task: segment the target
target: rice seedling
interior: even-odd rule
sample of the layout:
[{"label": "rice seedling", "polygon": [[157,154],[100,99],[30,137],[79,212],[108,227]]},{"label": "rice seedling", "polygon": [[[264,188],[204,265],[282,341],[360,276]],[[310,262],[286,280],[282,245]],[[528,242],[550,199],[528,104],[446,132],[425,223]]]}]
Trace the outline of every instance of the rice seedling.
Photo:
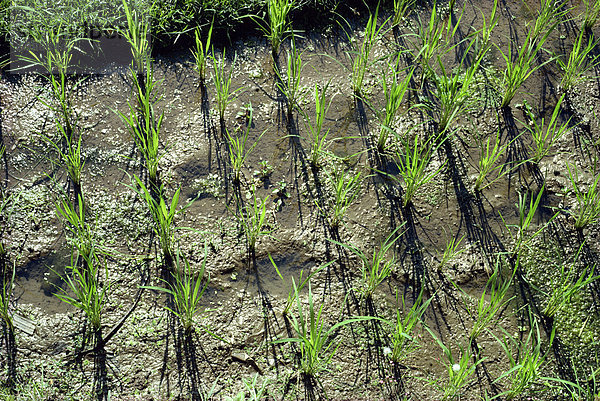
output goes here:
[{"label": "rice seedling", "polygon": [[[501,374],[494,382],[504,381],[508,383],[506,390],[491,399],[501,398],[511,400],[530,390],[533,386],[546,378],[542,376],[542,369],[545,364],[548,353],[543,354],[541,348],[542,343],[539,329],[536,319],[530,316],[532,323],[531,327],[525,341],[519,341],[501,328],[504,334],[502,341],[498,341],[502,347],[508,358],[510,369]],[[553,327],[549,341],[548,348],[553,343],[555,332],[555,328]]]},{"label": "rice seedling", "polygon": [[570,119],[565,123],[560,125],[558,120],[562,103],[565,98],[566,94],[564,94],[560,97],[546,126],[545,118],[542,118],[539,125],[533,113],[529,109],[526,112],[532,124],[525,124],[526,129],[531,133],[534,143],[531,148],[534,154],[531,160],[535,163],[539,163],[543,157],[547,156],[551,150],[555,145],[568,132]]},{"label": "rice seedling", "polygon": [[390,132],[393,132],[393,125],[396,114],[400,108],[405,95],[409,89],[410,82],[415,68],[410,70],[406,77],[402,81],[399,77],[400,56],[398,56],[394,65],[387,65],[391,72],[391,81],[388,85],[388,77],[384,68],[381,79],[385,101],[385,106],[384,110],[379,117],[381,126],[379,132],[376,143],[377,150],[384,153]]},{"label": "rice seedling", "polygon": [[248,252],[252,259],[254,258],[256,243],[261,236],[269,235],[272,231],[269,227],[266,217],[268,196],[261,200],[256,195],[256,190],[253,185],[250,190],[250,201],[240,213],[236,214],[236,217],[245,236],[247,242]]},{"label": "rice seedling", "polygon": [[[396,157],[394,161],[399,171],[399,175],[403,182],[403,208],[411,205],[414,197],[418,190],[425,185],[433,180],[442,170],[446,162],[442,163],[439,167],[427,171],[431,161],[436,150],[443,144],[443,140],[439,141],[434,146],[434,137],[424,140],[417,134],[412,141],[408,139],[408,135],[399,138],[401,148],[396,150]],[[387,175],[395,180],[400,181],[396,176]]]},{"label": "rice seedling", "polygon": [[[390,359],[395,363],[399,363],[421,347],[420,343],[413,334],[418,324],[423,324],[422,318],[430,303],[433,297],[423,301],[423,287],[414,303],[407,311],[404,295],[401,296],[401,306],[396,308],[396,321],[386,320],[383,321],[391,328],[391,345],[389,355]],[[396,293],[396,300],[398,304],[398,296]]]},{"label": "rice seedling", "polygon": [[121,33],[131,47],[132,59],[132,68],[140,75],[148,65],[150,58],[150,23],[147,16],[143,15],[135,8],[130,8],[126,0],[122,0],[123,7],[127,21],[126,29],[121,29]]},{"label": "rice seedling", "polygon": [[159,99],[156,95],[154,87],[155,83],[152,68],[149,67],[145,69],[144,82],[135,74],[133,74],[133,79],[137,100],[137,105],[128,102],[129,112],[127,115],[119,111],[118,114],[125,123],[129,132],[132,137],[137,148],[144,160],[151,186],[152,191],[158,190],[159,182],[159,162],[161,158],[159,154],[159,138],[164,116],[164,112],[156,119],[155,117],[154,106]]},{"label": "rice seedling", "polygon": [[463,14],[461,13],[453,26],[453,18],[448,18],[444,20],[438,13],[437,3],[434,3],[428,22],[425,25],[419,18],[418,30],[413,36],[417,37],[416,49],[420,49],[413,59],[418,60],[421,67],[421,86],[423,86],[426,74],[432,72],[431,60],[436,56],[441,57],[451,51],[455,45],[453,41],[459,26]]},{"label": "rice seedling", "polygon": [[164,197],[164,185],[158,191],[159,196],[155,196],[144,184],[140,178],[134,175],[134,181],[131,188],[139,194],[142,199],[146,202],[154,222],[153,229],[158,238],[165,265],[168,270],[171,270],[173,266],[173,250],[174,234],[177,229],[174,221],[177,214],[184,209],[177,210],[179,202],[180,188],[177,189],[171,201],[170,205],[167,204]]},{"label": "rice seedling", "polygon": [[270,44],[273,60],[277,60],[277,56],[279,51],[279,47],[287,35],[293,34],[288,16],[295,6],[295,0],[267,0],[267,19],[254,16],[250,17],[258,23],[259,29],[263,32]]},{"label": "rice seedling", "polygon": [[349,244],[343,243],[329,239],[332,242],[347,249],[358,257],[361,263],[359,268],[361,273],[360,284],[354,289],[360,293],[362,298],[367,299],[372,299],[373,293],[379,285],[391,275],[392,269],[396,262],[396,258],[387,259],[386,256],[388,252],[401,237],[404,232],[398,233],[405,223],[393,230],[390,234],[384,241],[380,242],[379,247],[371,251],[366,253],[355,247]]},{"label": "rice seedling", "polygon": [[[557,281],[552,284],[550,293],[540,289],[539,290],[545,295],[546,305],[542,313],[548,317],[553,317],[559,309],[568,304],[574,295],[584,292],[586,287],[593,282],[597,280],[600,276],[594,276],[594,266],[589,266],[584,269],[578,277],[576,263],[584,244],[581,245],[571,265],[561,264],[560,275]],[[577,276],[577,281],[574,280]]]},{"label": "rice seedling", "polygon": [[95,334],[100,332],[102,325],[102,317],[106,307],[107,299],[107,295],[111,287],[108,277],[108,271],[105,263],[101,261],[96,253],[93,250],[88,256],[84,256],[82,265],[79,264],[77,260],[72,258],[71,262],[71,266],[67,266],[68,273],[62,276],[63,280],[67,285],[66,290],[58,285],[55,295],[61,300],[82,311],[85,315],[90,326]]},{"label": "rice seedling", "polygon": [[81,84],[85,78],[77,80],[72,84],[67,72],[71,66],[73,53],[77,46],[79,40],[69,38],[63,27],[59,25],[58,27],[48,29],[43,33],[38,33],[35,39],[45,50],[39,54],[33,51],[29,51],[29,56],[20,56],[21,60],[28,62],[33,66],[41,67],[43,72],[42,76],[50,85],[51,101],[38,96],[42,104],[58,116],[54,120],[56,129],[59,135],[59,140],[40,132],[40,137],[58,153],[58,160],[51,160],[51,162],[65,168],[69,178],[73,185],[75,204],[81,191],[81,174],[84,164],[81,153],[81,134],[77,134],[77,117],[72,105],[72,97],[74,92]]},{"label": "rice seedling", "polygon": [[[290,289],[285,307],[282,313],[284,316],[288,314],[295,301],[295,293],[296,289],[299,293],[308,283],[313,276],[333,263],[334,263],[333,259],[332,261],[326,263],[311,271],[308,275],[304,276],[304,270],[301,270],[298,280],[298,284],[297,288],[292,288]],[[285,280],[278,267],[273,259],[269,253],[269,258],[272,264],[281,280]]]},{"label": "rice seedling", "polygon": [[334,339],[339,329],[355,322],[371,319],[370,317],[355,317],[344,320],[335,324],[328,329],[325,329],[323,310],[324,305],[318,306],[315,305],[310,282],[308,284],[308,310],[303,307],[300,297],[300,292],[296,285],[295,281],[293,281],[294,296],[297,308],[297,316],[291,315],[291,325],[296,334],[296,337],[287,338],[276,340],[275,343],[289,343],[296,344],[300,351],[298,370],[305,375],[317,379],[319,374],[325,371],[329,371],[328,367],[338,348],[341,342]]},{"label": "rice seedling", "polygon": [[237,98],[237,93],[243,88],[239,88],[230,93],[230,89],[233,72],[235,68],[236,59],[235,56],[228,73],[226,73],[225,50],[224,50],[220,57],[215,57],[214,50],[211,58],[213,62],[213,80],[215,85],[216,91],[217,108],[219,113],[220,123],[224,127],[225,120],[224,117],[227,106]]},{"label": "rice seedling", "polygon": [[[502,96],[501,107],[504,108],[508,107],[511,101],[527,78],[539,69],[553,60],[555,57],[550,57],[544,62],[537,64],[538,56],[551,32],[558,25],[558,18],[552,17],[551,20],[543,22],[542,19],[538,19],[534,25],[528,27],[526,36],[523,43],[515,54],[513,50],[513,45],[510,41],[506,53],[496,46],[505,63],[506,67],[502,75]],[[539,15],[546,15],[544,12]],[[550,0],[542,0],[548,2]]]},{"label": "rice seedling", "polygon": [[329,81],[320,91],[318,84],[315,84],[314,98],[315,100],[315,120],[312,124],[311,119],[306,112],[301,111],[307,129],[310,142],[310,153],[309,160],[312,167],[316,169],[316,168],[320,167],[323,154],[327,148],[327,137],[330,129],[323,130],[323,124],[327,113],[333,99],[329,99],[327,103],[326,94],[327,90],[331,81]]},{"label": "rice seedling", "polygon": [[584,7],[582,27],[582,31],[589,31],[597,22],[600,18],[600,0],[582,0]]},{"label": "rice seedling", "polygon": [[[453,121],[473,107],[473,103],[475,76],[485,53],[479,55],[468,67],[464,68],[465,59],[461,59],[458,71],[448,74],[440,57],[437,57],[440,74],[436,74],[432,69],[429,74],[433,82],[436,89],[434,94],[438,104],[437,110],[438,114],[436,123],[438,135],[445,134],[448,128]],[[472,40],[468,47],[470,48],[476,41]],[[468,49],[465,53],[465,57],[468,52]]]},{"label": "rice seedling", "polygon": [[294,39],[291,40],[291,48],[287,53],[286,71],[285,76],[280,72],[278,67],[275,70],[278,77],[277,87],[285,95],[287,103],[287,112],[288,120],[291,121],[293,112],[298,106],[298,101],[300,100],[301,92],[300,81],[302,70],[302,53],[298,52]]},{"label": "rice seedling", "polygon": [[326,171],[327,179],[332,188],[333,198],[330,203],[329,208],[326,210],[321,206],[317,204],[317,206],[325,216],[331,228],[336,229],[343,223],[348,209],[354,200],[358,197],[361,186],[361,172],[354,174],[347,172],[342,168],[336,168],[332,173]]},{"label": "rice seedling", "polygon": [[16,384],[17,363],[16,358],[17,352],[15,334],[15,328],[12,315],[11,306],[13,292],[13,288],[15,281],[16,269],[14,264],[9,271],[5,265],[0,273],[0,319],[4,334],[4,348],[6,352],[6,361],[5,363],[9,389],[13,391]]},{"label": "rice seedling", "polygon": [[514,297],[506,298],[507,294],[512,284],[512,280],[516,271],[513,272],[510,278],[503,280],[501,274],[501,264],[499,259],[493,273],[489,278],[480,297],[477,301],[474,308],[471,307],[468,294],[455,285],[458,290],[462,292],[465,305],[474,322],[469,335],[469,339],[472,345],[477,339],[493,322],[499,318],[499,314]]},{"label": "rice seedling", "polygon": [[214,23],[214,19],[208,31],[207,37],[205,42],[202,41],[201,36],[201,31],[198,26],[195,31],[195,47],[192,51],[195,63],[195,68],[200,78],[201,84],[205,84],[204,83],[206,76],[206,72],[207,60],[211,53],[211,49],[212,45],[211,41]]},{"label": "rice seedling", "polygon": [[83,204],[83,199],[80,195],[78,198],[78,206],[76,209],[64,196],[56,205],[56,215],[65,223],[65,228],[70,232],[72,236],[71,240],[78,252],[79,257],[86,259],[91,259],[94,251],[95,243],[92,230],[85,218],[85,212]]},{"label": "rice seedling", "polygon": [[65,168],[68,176],[73,186],[74,196],[76,202],[82,194],[81,185],[81,175],[85,162],[83,159],[81,149],[82,135],[78,135],[77,140],[72,132],[70,135],[67,127],[57,120],[55,122],[61,136],[62,142],[55,140],[47,134],[40,133],[41,138],[52,148],[59,154],[57,160],[49,160],[53,163]]},{"label": "rice seedling", "polygon": [[[375,44],[383,34],[382,30],[385,26],[385,22],[380,25],[378,29],[377,25],[379,8],[379,4],[374,14],[370,14],[364,33],[364,37],[360,47],[356,47],[348,53],[352,55],[351,86],[355,96],[359,96],[363,95],[363,83],[366,72],[371,64],[370,57],[373,48]],[[352,39],[350,34],[348,34],[349,41],[352,43]]]},{"label": "rice seedling", "polygon": [[[496,182],[519,166],[519,163],[511,168],[509,163],[498,163],[499,159],[505,155],[508,148],[518,137],[518,136],[508,143],[502,145],[499,131],[494,138],[493,146],[491,142],[492,137],[488,137],[486,141],[481,141],[479,145],[480,147],[480,155],[478,163],[478,174],[473,188],[477,191],[481,191]],[[487,179],[493,173],[497,176],[491,180]]]},{"label": "rice seedling", "polygon": [[265,377],[260,384],[258,380],[259,374],[257,373],[249,379],[242,379],[245,387],[245,395],[248,394],[248,401],[261,401],[269,398],[269,393],[267,387],[270,383],[269,379]]},{"label": "rice seedling", "polygon": [[164,307],[178,318],[185,334],[190,335],[197,326],[196,316],[200,313],[200,302],[208,286],[209,276],[205,277],[205,272],[207,249],[205,244],[205,254],[199,272],[194,272],[189,262],[185,256],[181,254],[179,250],[175,251],[174,269],[169,280],[163,280],[167,287],[153,286],[145,286],[144,288],[160,291],[168,294],[171,298],[173,302],[173,307]]},{"label": "rice seedling", "polygon": [[434,385],[440,389],[443,393],[442,400],[461,398],[462,390],[475,372],[478,365],[484,361],[484,359],[476,358],[475,362],[472,361],[474,355],[469,347],[464,348],[459,345],[459,353],[460,357],[457,360],[457,355],[453,353],[451,349],[447,346],[430,330],[426,328],[443,352],[445,360],[443,363],[446,367],[448,374],[448,380],[440,384],[440,380],[428,382],[430,385]]},{"label": "rice seedling", "polygon": [[594,224],[600,221],[600,174],[598,174],[585,192],[583,190],[579,183],[579,174],[576,165],[571,166],[567,162],[567,167],[569,174],[569,180],[571,184],[571,187],[576,196],[577,204],[577,210],[573,213],[575,220],[574,224],[576,229],[582,229],[590,224]]},{"label": "rice seedling", "polygon": [[[588,36],[587,45],[584,40],[585,30],[581,30],[575,40],[571,51],[566,62],[560,57],[555,58],[556,62],[563,71],[563,75],[559,85],[559,91],[566,93],[579,83],[592,78],[585,75],[588,71],[593,71],[600,62],[599,55],[593,53],[598,43],[592,35]],[[597,2],[600,7],[600,0]]]},{"label": "rice seedling", "polygon": [[572,359],[571,361],[571,368],[574,373],[574,382],[568,381],[561,379],[554,379],[569,393],[571,401],[595,401],[600,397],[600,393],[597,380],[597,376],[600,368],[595,368],[588,374],[581,377],[582,373],[578,373],[578,367]]},{"label": "rice seedling", "polygon": [[392,26],[398,26],[409,14],[412,8],[415,6],[416,0],[393,0],[393,13],[394,11],[392,22]]},{"label": "rice seedling", "polygon": [[265,130],[248,148],[248,141],[250,130],[252,124],[253,112],[251,105],[250,105],[248,113],[248,122],[243,132],[239,136],[235,133],[232,135],[227,128],[225,132],[228,145],[228,151],[231,168],[233,172],[233,182],[238,185],[241,181],[241,171],[248,157],[256,147],[261,138],[266,132]]},{"label": "rice seedling", "polygon": [[[519,220],[518,224],[507,224],[501,212],[499,213],[505,227],[513,242],[513,246],[510,254],[512,257],[519,256],[523,246],[529,246],[529,243],[542,232],[545,228],[558,214],[558,212],[545,223],[536,231],[532,233],[528,233],[530,227],[544,193],[544,187],[542,187],[536,198],[532,194],[529,198],[529,206],[527,206],[527,194],[524,196],[519,192],[519,200],[516,205],[519,215]],[[513,233],[513,227],[515,232]]]},{"label": "rice seedling", "polygon": [[439,267],[440,270],[444,268],[450,261],[467,250],[464,248],[459,250],[457,249],[465,238],[465,234],[461,238],[453,237],[447,240],[445,248],[443,253],[440,258]]}]

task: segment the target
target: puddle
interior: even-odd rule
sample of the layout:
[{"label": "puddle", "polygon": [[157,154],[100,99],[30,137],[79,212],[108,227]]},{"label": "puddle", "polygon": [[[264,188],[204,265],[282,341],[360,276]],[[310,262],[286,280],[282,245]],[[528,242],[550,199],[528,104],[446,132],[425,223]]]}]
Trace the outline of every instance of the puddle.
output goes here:
[{"label": "puddle", "polygon": [[47,313],[58,313],[67,311],[70,307],[53,295],[62,283],[62,281],[58,274],[64,274],[64,267],[70,263],[70,253],[68,249],[64,248],[60,248],[57,252],[53,252],[48,255],[31,261],[23,266],[17,267],[14,293],[15,299],[18,304],[31,304],[41,308]]},{"label": "puddle", "polygon": [[249,273],[251,283],[256,286],[265,291],[270,295],[282,299],[286,299],[292,286],[292,279],[299,285],[301,271],[302,277],[306,277],[317,266],[308,255],[297,253],[288,253],[286,254],[280,254],[272,255],[273,260],[277,266],[280,273],[283,278],[283,281],[267,256],[262,259],[257,261],[257,274]]}]

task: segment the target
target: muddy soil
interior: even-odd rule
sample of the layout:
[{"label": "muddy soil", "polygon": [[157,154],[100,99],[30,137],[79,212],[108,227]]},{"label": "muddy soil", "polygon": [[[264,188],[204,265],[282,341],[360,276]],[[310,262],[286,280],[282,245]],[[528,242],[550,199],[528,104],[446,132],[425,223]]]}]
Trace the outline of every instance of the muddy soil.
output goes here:
[{"label": "muddy soil", "polygon": [[[365,84],[366,102],[355,100],[350,85],[351,43],[338,26],[297,40],[304,64],[300,106],[313,118],[313,86],[329,83],[328,97],[331,101],[325,125],[329,131],[329,151],[320,170],[311,168],[307,159],[310,147],[303,117],[297,110],[289,121],[283,96],[277,89],[269,48],[262,37],[250,36],[225,50],[233,73],[232,88],[241,90],[225,112],[226,127],[232,132],[243,125],[250,104],[254,113],[249,141],[261,140],[246,162],[239,188],[231,180],[228,156],[219,125],[213,80],[208,78],[204,95],[188,49],[157,56],[153,67],[159,99],[154,109],[163,113],[160,171],[170,197],[180,187],[182,207],[190,203],[177,217],[177,245],[197,272],[205,258],[209,282],[191,344],[166,306],[164,293],[145,289],[138,307],[107,345],[111,400],[192,399],[195,390],[219,400],[237,395],[256,374],[274,399],[382,400],[387,399],[440,400],[452,366],[426,327],[451,349],[455,360],[467,349],[475,305],[494,269],[499,266],[505,279],[511,275],[505,264],[497,264],[498,254],[510,250],[513,242],[505,226],[519,223],[518,198],[545,188],[543,201],[530,229],[534,232],[557,214],[522,259],[526,269],[514,279],[506,308],[477,341],[481,361],[461,392],[463,401],[501,392],[506,382],[495,380],[511,368],[497,337],[507,334],[525,340],[529,310],[539,318],[547,361],[539,374],[571,380],[575,374],[596,369],[599,318],[594,287],[574,299],[553,318],[558,333],[551,348],[546,341],[553,322],[540,314],[562,261],[568,264],[583,243],[582,264],[593,264],[599,252],[598,225],[576,232],[570,212],[576,208],[576,197],[569,191],[567,163],[578,165],[581,183],[592,183],[597,163],[599,87],[595,80],[583,81],[569,96],[571,103],[562,120],[572,119],[570,131],[538,165],[526,163],[479,192],[473,190],[482,140],[498,133],[509,148],[502,163],[529,157],[532,140],[523,126],[526,105],[548,117],[556,104],[560,69],[553,63],[546,64],[527,80],[507,110],[499,110],[497,88],[502,69],[499,51],[493,47],[478,78],[482,85],[472,110],[453,123],[454,135],[434,156],[429,168],[443,171],[418,192],[411,207],[403,207],[392,153],[382,165],[372,143],[379,130],[377,111],[384,107],[379,74],[387,67],[383,56],[411,47],[418,19],[427,20],[431,8],[423,7],[397,31],[389,30],[375,46]],[[8,224],[7,248],[16,261],[15,313],[34,321],[35,333],[18,332],[18,362],[22,381],[40,383],[44,399],[89,399],[92,395],[93,365],[91,357],[75,358],[86,329],[83,315],[54,296],[71,256],[69,238],[55,212],[60,192],[69,190],[64,170],[50,162],[55,157],[39,134],[53,135],[53,114],[40,102],[49,88],[42,78],[28,75],[4,75],[0,81],[6,183],[19,197]],[[147,271],[154,286],[158,285],[160,258],[146,205],[132,189],[132,176],[143,174],[140,157],[118,112],[125,113],[133,100],[129,76],[124,68],[106,75],[88,77],[75,94],[74,103],[83,135],[83,189],[95,229],[95,237],[110,254],[106,259],[110,285],[108,307],[102,324],[108,332],[130,308]],[[390,344],[388,326],[371,319],[338,330],[333,341],[340,346],[317,382],[298,375],[293,345],[272,342],[293,335],[290,319],[282,314],[293,283],[331,261],[311,278],[312,294],[322,308],[326,328],[350,316],[365,315],[394,319],[399,297],[404,296],[409,309],[423,287],[424,298],[433,298],[416,333],[420,347],[397,365],[385,353]],[[368,302],[355,291],[360,281],[360,259],[331,239],[369,251],[401,224],[403,234],[392,251],[396,261],[390,278],[382,283]],[[247,255],[245,238],[234,215],[236,189],[248,200],[253,186],[259,199],[268,198],[268,233],[257,242],[255,267]],[[338,229],[332,230],[319,206],[330,201],[333,189],[328,178],[335,167],[362,174],[360,192]],[[535,15],[522,3],[502,3],[493,41],[503,50]],[[397,119],[397,130],[426,131],[428,115],[413,106],[425,93],[411,93]],[[560,25],[548,41],[547,54],[569,54],[577,20]],[[491,3],[466,3],[460,24],[463,37],[482,26],[481,12],[489,16]],[[461,252],[440,269],[440,259],[449,238],[462,238]],[[351,20],[352,40],[360,42],[366,19]],[[555,390],[532,394],[535,400],[568,399]],[[273,267],[269,255],[277,265],[283,280]],[[285,45],[278,63],[285,63]]]}]

